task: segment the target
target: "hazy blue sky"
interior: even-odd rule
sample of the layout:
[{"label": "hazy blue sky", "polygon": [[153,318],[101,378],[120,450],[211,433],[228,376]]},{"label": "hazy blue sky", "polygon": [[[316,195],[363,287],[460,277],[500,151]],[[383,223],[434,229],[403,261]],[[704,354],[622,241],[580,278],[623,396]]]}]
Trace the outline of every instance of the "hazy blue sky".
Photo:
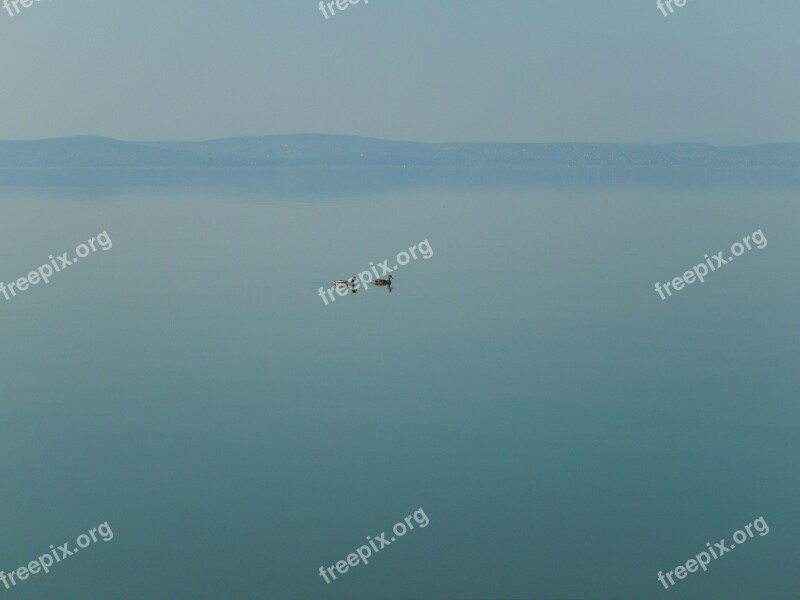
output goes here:
[{"label": "hazy blue sky", "polygon": [[13,17],[0,11],[0,139],[23,139],[91,134],[131,140],[200,139],[229,136],[318,132],[425,141],[597,141],[630,142],[695,141],[729,144],[800,140],[800,80],[798,73],[800,5],[796,0],[692,0],[665,19],[652,0],[554,0],[540,1],[372,0],[325,20],[315,0],[211,2],[207,0],[42,0]]}]

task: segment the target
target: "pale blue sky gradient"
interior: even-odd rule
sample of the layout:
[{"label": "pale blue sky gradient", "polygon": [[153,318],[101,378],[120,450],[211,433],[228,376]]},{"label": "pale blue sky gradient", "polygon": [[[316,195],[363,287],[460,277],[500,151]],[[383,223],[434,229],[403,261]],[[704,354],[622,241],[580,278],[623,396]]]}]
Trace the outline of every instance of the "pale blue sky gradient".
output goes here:
[{"label": "pale blue sky gradient", "polygon": [[0,11],[0,139],[26,139],[96,134],[130,140],[195,140],[229,136],[305,133],[349,134],[419,141],[505,141],[514,142],[595,141],[638,143],[688,141],[728,144],[800,141],[800,83],[796,65],[800,50],[800,5],[795,1],[692,0],[665,19],[651,0],[579,1],[370,0],[326,21],[314,0],[211,2],[207,0],[84,0],[41,0],[12,18]]}]

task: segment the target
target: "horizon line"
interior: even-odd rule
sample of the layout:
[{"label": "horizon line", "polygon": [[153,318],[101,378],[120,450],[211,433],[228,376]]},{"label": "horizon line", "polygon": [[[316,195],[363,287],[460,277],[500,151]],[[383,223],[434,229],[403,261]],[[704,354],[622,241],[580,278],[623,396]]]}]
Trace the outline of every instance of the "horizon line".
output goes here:
[{"label": "horizon line", "polygon": [[714,148],[750,148],[762,146],[800,145],[800,141],[790,142],[764,142],[741,145],[720,145],[704,142],[649,142],[645,143],[631,142],[566,141],[548,142],[506,142],[502,141],[480,142],[424,142],[413,140],[401,140],[349,134],[299,133],[290,134],[265,134],[228,136],[198,140],[145,140],[135,141],[99,135],[75,135],[44,138],[0,140],[0,143],[30,143],[88,139],[103,140],[129,144],[166,144],[171,143],[194,144],[234,140],[276,138],[299,138],[306,137],[329,138],[346,138],[394,143],[403,143],[430,146],[465,145],[512,145],[525,146],[536,145],[541,146],[574,145],[631,146],[643,146],[647,147],[666,146],[698,146]]}]

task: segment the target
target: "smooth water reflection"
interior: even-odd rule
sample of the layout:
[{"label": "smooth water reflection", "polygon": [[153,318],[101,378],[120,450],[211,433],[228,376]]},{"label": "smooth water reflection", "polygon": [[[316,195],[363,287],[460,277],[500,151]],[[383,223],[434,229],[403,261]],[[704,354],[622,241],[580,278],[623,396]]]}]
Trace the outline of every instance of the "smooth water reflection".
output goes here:
[{"label": "smooth water reflection", "polygon": [[[662,593],[655,574],[685,562],[703,548],[763,514],[772,531],[669,590],[677,598],[787,597],[795,580],[786,562],[800,529],[796,508],[800,460],[796,443],[798,319],[798,180],[794,172],[613,174],[414,171],[351,173],[299,169],[225,173],[3,174],[0,280],[17,278],[104,229],[115,245],[0,307],[3,398],[0,414],[0,450],[6,458],[2,500],[3,566],[8,572],[103,521],[109,521],[116,537],[13,589],[20,598],[502,598],[643,598]],[[663,302],[653,290],[654,282],[667,280],[760,227],[770,244]],[[395,272],[391,288],[368,287],[325,304],[317,292],[337,278],[352,276],[426,238],[435,252],[429,260],[415,260]],[[317,573],[420,507],[431,523],[327,586]]]}]

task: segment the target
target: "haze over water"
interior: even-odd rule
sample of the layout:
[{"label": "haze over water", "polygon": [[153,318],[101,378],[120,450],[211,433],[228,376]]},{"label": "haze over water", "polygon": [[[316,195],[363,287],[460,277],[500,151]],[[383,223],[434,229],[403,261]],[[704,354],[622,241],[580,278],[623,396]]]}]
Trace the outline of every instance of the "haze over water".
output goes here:
[{"label": "haze over water", "polygon": [[[797,583],[791,568],[798,536],[798,299],[798,177],[794,171],[638,172],[546,172],[521,176],[502,171],[345,170],[294,169],[239,172],[206,180],[180,172],[136,171],[121,185],[119,174],[92,175],[90,186],[43,175],[38,186],[5,183],[0,190],[0,281],[10,282],[104,230],[114,244],[8,301],[0,297],[0,381],[0,454],[6,457],[2,479],[2,569],[10,571],[107,519],[116,534],[12,590],[18,598],[598,598],[790,598]],[[373,287],[325,306],[317,291],[428,239],[434,255],[396,270],[392,292]],[[763,514],[770,534],[756,537],[665,592],[656,578]],[[327,586],[317,573],[421,507],[431,523],[415,530]],[[663,302],[653,289],[759,228],[769,241]]]},{"label": "haze over water", "polygon": [[[38,600],[513,600],[799,600],[796,541],[800,539],[798,422],[800,122],[797,118],[800,2],[793,0],[703,2],[699,0],[482,2],[475,0],[213,2],[209,0],[59,1],[3,0],[0,11],[0,351],[0,596]],[[335,295],[335,280],[388,275],[379,264],[392,268],[392,283]]]}]

